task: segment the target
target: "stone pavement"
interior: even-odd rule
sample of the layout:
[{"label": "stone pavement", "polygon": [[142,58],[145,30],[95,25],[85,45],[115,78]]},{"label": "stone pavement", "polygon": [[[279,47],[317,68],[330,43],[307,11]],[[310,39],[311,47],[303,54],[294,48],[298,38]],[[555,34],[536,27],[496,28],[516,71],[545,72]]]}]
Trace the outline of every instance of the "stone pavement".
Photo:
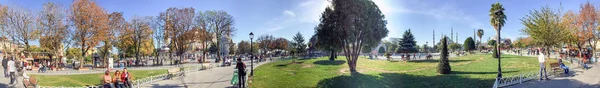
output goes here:
[{"label": "stone pavement", "polygon": [[521,84],[517,84],[512,86],[508,86],[508,88],[600,88],[600,64],[588,64],[593,68],[587,69],[589,70],[584,70],[580,68],[576,68],[570,67],[573,71],[569,74],[571,76],[564,77],[560,77],[550,78],[550,80],[541,80],[543,81],[534,80]]},{"label": "stone pavement", "polygon": [[10,82],[10,78],[6,78],[2,76],[4,75],[3,73],[3,69],[4,68],[0,67],[0,88],[24,88],[22,83],[23,77],[21,77],[17,76],[17,82],[16,80],[15,84],[9,84]]},{"label": "stone pavement", "polygon": [[[139,87],[146,88],[187,88],[200,88],[227,88],[236,87],[235,85],[231,85],[230,82],[233,76],[233,72],[236,64],[232,64],[232,66],[224,67],[215,67],[211,69],[200,71],[193,72],[184,74],[187,76],[172,79],[170,80],[164,80],[156,82],[150,84],[146,84]],[[271,62],[272,61],[266,60],[268,61],[258,63],[254,62],[254,68],[255,68],[263,64]],[[247,67],[250,67],[250,62],[248,61],[243,61],[246,63]],[[250,69],[247,70],[250,72]]]}]

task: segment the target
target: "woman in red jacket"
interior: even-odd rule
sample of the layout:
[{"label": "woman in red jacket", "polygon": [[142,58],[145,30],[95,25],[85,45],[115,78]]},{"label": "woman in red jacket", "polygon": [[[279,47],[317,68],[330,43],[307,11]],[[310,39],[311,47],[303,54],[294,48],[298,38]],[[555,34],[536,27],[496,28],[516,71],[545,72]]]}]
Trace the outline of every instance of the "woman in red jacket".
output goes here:
[{"label": "woman in red jacket", "polygon": [[121,79],[124,83],[126,87],[127,85],[127,88],[133,88],[130,80],[131,79],[131,75],[127,70],[127,68],[124,68],[122,73],[121,74]]}]

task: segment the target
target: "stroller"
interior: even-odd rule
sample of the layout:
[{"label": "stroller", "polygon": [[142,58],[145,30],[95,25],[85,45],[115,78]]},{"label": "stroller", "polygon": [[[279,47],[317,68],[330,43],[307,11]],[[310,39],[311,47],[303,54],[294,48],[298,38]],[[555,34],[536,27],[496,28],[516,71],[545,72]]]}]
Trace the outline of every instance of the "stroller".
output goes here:
[{"label": "stroller", "polygon": [[[238,77],[239,77],[238,70],[236,70],[238,69],[234,70],[233,76],[230,82],[232,85],[237,86],[240,81]],[[244,86],[247,86],[247,84],[244,84]],[[244,80],[246,80],[245,78]]]}]

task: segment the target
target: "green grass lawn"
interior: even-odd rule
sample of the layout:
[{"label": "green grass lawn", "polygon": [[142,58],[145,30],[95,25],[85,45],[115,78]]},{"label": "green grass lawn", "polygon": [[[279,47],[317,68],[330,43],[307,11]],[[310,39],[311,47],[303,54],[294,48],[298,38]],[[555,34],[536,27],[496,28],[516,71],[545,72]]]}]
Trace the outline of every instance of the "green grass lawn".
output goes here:
[{"label": "green grass lawn", "polygon": [[[308,87],[343,88],[395,88],[399,87],[420,88],[437,88],[441,87],[464,88],[472,88],[491,87],[495,79],[497,72],[497,59],[493,59],[490,54],[477,54],[455,58],[450,58],[450,63],[452,70],[451,74],[442,75],[435,72],[439,60],[409,61],[392,62],[381,60],[372,60],[361,57],[358,61],[358,73],[352,74],[348,71],[348,67],[343,56],[339,57],[334,61],[329,61],[328,57],[324,57],[313,59],[297,60],[295,64],[290,60],[274,62],[262,65],[255,69],[255,75],[252,79],[251,87],[258,88],[304,88]],[[502,70],[505,77],[527,72],[536,72],[539,68],[539,64],[536,57],[527,57],[511,55],[502,55]],[[550,62],[556,62],[556,60],[550,60]]]},{"label": "green grass lawn", "polygon": [[[79,86],[92,85],[96,85],[101,84],[103,73],[100,73],[96,74],[92,74],[72,75],[32,75],[32,77],[34,77],[39,80],[38,85],[45,86]],[[133,78],[132,79],[134,80],[156,75],[168,73],[167,72],[166,68],[162,70],[129,70]],[[111,76],[113,76],[114,72],[111,72]]]}]

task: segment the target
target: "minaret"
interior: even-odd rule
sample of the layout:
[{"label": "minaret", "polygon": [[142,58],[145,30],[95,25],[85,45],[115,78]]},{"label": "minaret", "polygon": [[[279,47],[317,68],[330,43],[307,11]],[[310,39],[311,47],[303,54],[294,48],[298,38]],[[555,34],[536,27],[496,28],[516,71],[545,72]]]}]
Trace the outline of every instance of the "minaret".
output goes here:
[{"label": "minaret", "polygon": [[435,42],[435,29],[433,29],[433,41],[432,45],[436,46],[435,45],[436,43]]},{"label": "minaret", "polygon": [[453,29],[451,26],[451,33],[450,40],[454,40],[454,39],[453,36],[454,38],[453,32],[454,34]]}]

